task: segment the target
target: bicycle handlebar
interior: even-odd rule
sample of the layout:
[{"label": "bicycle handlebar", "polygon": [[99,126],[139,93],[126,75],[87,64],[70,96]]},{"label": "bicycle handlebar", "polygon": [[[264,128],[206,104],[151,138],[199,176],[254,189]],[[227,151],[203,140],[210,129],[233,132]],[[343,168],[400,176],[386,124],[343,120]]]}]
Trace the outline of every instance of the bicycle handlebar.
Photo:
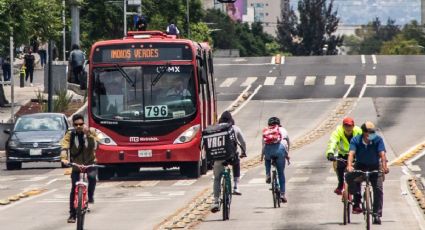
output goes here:
[{"label": "bicycle handlebar", "polygon": [[354,172],[366,174],[373,174],[382,173],[382,171],[380,170],[367,171],[359,170],[354,170],[351,172]]},{"label": "bicycle handlebar", "polygon": [[68,166],[73,166],[77,167],[81,169],[96,168],[103,168],[106,166],[102,165],[93,164],[89,165],[82,165],[71,162],[71,163],[68,164]]}]

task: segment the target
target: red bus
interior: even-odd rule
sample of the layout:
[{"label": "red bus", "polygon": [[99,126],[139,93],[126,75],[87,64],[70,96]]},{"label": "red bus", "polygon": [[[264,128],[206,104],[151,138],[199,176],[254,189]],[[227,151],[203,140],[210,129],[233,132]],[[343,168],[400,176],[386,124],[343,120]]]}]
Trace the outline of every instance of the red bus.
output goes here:
[{"label": "red bus", "polygon": [[105,180],[117,174],[117,176],[125,176],[132,172],[138,172],[141,167],[161,167],[166,168],[179,167],[181,174],[195,179],[206,172],[210,165],[201,149],[201,131],[207,126],[215,123],[217,118],[216,103],[216,95],[214,86],[212,53],[208,44],[185,39],[179,39],[159,31],[129,31],[127,38],[97,42],[92,46],[90,58],[90,68],[88,94],[88,114],[89,126],[95,128],[100,138],[100,143],[96,152],[97,162],[108,167],[99,169],[98,179]]}]

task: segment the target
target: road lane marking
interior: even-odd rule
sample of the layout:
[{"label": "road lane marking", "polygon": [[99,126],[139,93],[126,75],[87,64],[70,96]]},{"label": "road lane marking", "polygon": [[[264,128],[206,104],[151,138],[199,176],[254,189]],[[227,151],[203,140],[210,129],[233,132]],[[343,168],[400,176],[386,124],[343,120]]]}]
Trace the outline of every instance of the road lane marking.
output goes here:
[{"label": "road lane marking", "polygon": [[287,76],[285,80],[284,85],[293,85],[295,84],[296,76]]},{"label": "road lane marking", "polygon": [[281,56],[281,63],[282,65],[285,64],[285,56]]},{"label": "road lane marking", "polygon": [[270,70],[269,73],[270,74],[274,71],[272,70]]},{"label": "road lane marking", "polygon": [[18,178],[14,177],[5,176],[0,178],[0,182],[4,182],[16,180]]},{"label": "road lane marking", "polygon": [[275,64],[275,58],[277,57],[273,56],[272,56],[270,64]]},{"label": "road lane marking", "polygon": [[245,87],[250,85],[256,81],[258,77],[249,77],[239,86]]},{"label": "road lane marking", "polygon": [[143,181],[139,183],[138,182],[138,186],[145,187],[153,187],[157,185],[160,181],[156,180],[157,181]]},{"label": "road lane marking", "polygon": [[317,76],[306,76],[304,83],[304,85],[315,85],[316,77]]},{"label": "road lane marking", "polygon": [[214,66],[257,66],[272,65],[276,65],[273,63],[223,63],[221,64],[214,64]]},{"label": "road lane marking", "polygon": [[57,178],[55,179],[53,179],[46,183],[46,185],[49,185],[53,183],[58,180]]},{"label": "road lane marking", "polygon": [[276,77],[266,77],[265,82],[264,80],[264,85],[274,85],[275,81],[276,81]]},{"label": "road lane marking", "polygon": [[396,85],[397,80],[397,76],[395,75],[386,75],[386,85]]},{"label": "road lane marking", "polygon": [[375,75],[366,75],[366,84],[369,85],[376,85],[377,80],[377,76]]},{"label": "road lane marking", "polygon": [[336,76],[326,76],[325,81],[325,85],[335,85],[336,83]]},{"label": "road lane marking", "polygon": [[38,176],[25,180],[22,181],[29,182],[34,182],[43,180],[49,178],[46,176]]},{"label": "road lane marking", "polygon": [[283,100],[283,99],[278,101],[276,100],[265,100],[262,102],[267,103],[275,103],[282,104],[303,103],[316,103],[329,102],[332,100],[328,99],[301,99]]},{"label": "road lane marking", "polygon": [[376,55],[371,55],[372,57],[373,64],[376,65],[377,64],[377,60]]},{"label": "road lane marking", "polygon": [[[16,202],[14,202],[8,205],[4,206],[0,206],[0,212],[6,210],[19,204],[21,204],[32,200],[38,198],[45,196],[52,193],[56,192],[59,189],[52,189],[54,190],[47,191],[42,193],[38,195],[31,196],[29,197]],[[68,202],[69,204],[69,199],[65,202]]]},{"label": "road lane marking", "polygon": [[249,184],[265,184],[265,178],[255,178],[251,179],[248,183]]},{"label": "road lane marking", "polygon": [[326,180],[328,182],[338,182],[338,180],[336,176],[332,176],[334,177],[327,177]]},{"label": "road lane marking", "polygon": [[361,90],[358,98],[357,101],[360,101],[362,98],[364,94],[366,89],[368,86],[367,84],[364,84]]},{"label": "road lane marking", "polygon": [[293,177],[289,179],[288,183],[292,183],[307,182],[309,179],[309,177]]},{"label": "road lane marking", "polygon": [[124,183],[122,182],[100,182],[102,183],[98,183],[96,186],[96,188],[107,188],[118,187]]},{"label": "road lane marking", "polygon": [[300,169],[296,169],[295,174],[311,174],[312,173],[312,169],[308,169],[298,168]]},{"label": "road lane marking", "polygon": [[170,196],[181,196],[185,195],[186,192],[184,191],[163,191],[159,193],[165,195]]},{"label": "road lane marking", "polygon": [[416,75],[407,75],[405,76],[406,80],[406,85],[415,85],[417,84]]},{"label": "road lane marking", "polygon": [[232,109],[232,108],[236,106],[236,104],[240,102],[245,94],[246,94],[251,87],[251,85],[250,85],[248,86],[247,86],[243,92],[239,95],[237,99],[232,102],[226,109],[228,111]]},{"label": "road lane marking", "polygon": [[346,75],[344,79],[344,84],[347,85],[353,85],[355,84],[355,80],[356,76],[354,75]]},{"label": "road lane marking", "polygon": [[350,86],[344,95],[343,98],[347,98],[349,94],[354,86],[354,84],[351,84]]},{"label": "road lane marking", "polygon": [[232,77],[230,78],[226,78],[226,79],[225,81],[221,83],[219,87],[230,87],[230,85],[234,83],[237,79],[237,78]]},{"label": "road lane marking", "polygon": [[361,61],[363,65],[367,62],[365,60],[365,55],[361,55]]},{"label": "road lane marking", "polygon": [[257,94],[259,90],[262,86],[263,85],[258,85],[256,89],[254,91],[248,98],[248,99],[244,101],[242,105],[237,108],[232,114],[233,116],[237,114],[252,98]]},{"label": "road lane marking", "polygon": [[185,180],[180,180],[173,184],[172,186],[189,186],[196,182],[198,180],[194,179],[189,179]]}]

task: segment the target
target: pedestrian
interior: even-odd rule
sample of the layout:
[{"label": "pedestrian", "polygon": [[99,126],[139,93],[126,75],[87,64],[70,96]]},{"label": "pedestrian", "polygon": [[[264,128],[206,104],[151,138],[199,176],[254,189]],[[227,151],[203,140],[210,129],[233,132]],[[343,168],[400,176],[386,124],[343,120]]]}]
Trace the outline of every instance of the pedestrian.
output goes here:
[{"label": "pedestrian", "polygon": [[2,66],[3,74],[3,80],[6,81],[10,81],[11,75],[11,71],[10,67],[11,69],[10,59],[8,56],[7,58],[3,60]]},{"label": "pedestrian", "polygon": [[28,52],[24,57],[24,63],[26,70],[26,76],[25,80],[27,83],[28,79],[29,77],[30,79],[30,85],[32,88],[33,84],[33,76],[34,68],[35,58],[33,54],[32,55],[32,50],[31,47],[28,51]]},{"label": "pedestrian", "polygon": [[71,65],[73,76],[74,79],[72,81],[73,83],[80,84],[80,77],[78,77],[82,74],[83,68],[83,66],[85,59],[83,51],[81,51],[79,45],[75,44],[72,46],[72,50],[69,57],[69,64]]},{"label": "pedestrian", "polygon": [[141,14],[138,18],[137,22],[136,23],[136,30],[141,31],[146,31],[147,29],[148,21],[146,17],[142,15]]},{"label": "pedestrian", "polygon": [[39,48],[39,52],[38,52],[40,56],[40,64],[43,69],[46,64],[47,54],[47,50],[48,46],[47,42],[41,42]]},{"label": "pedestrian", "polygon": [[174,22],[172,22],[167,26],[166,31],[166,32],[168,35],[172,35],[179,36],[180,32],[178,28],[177,27]]},{"label": "pedestrian", "polygon": [[[74,129],[67,132],[61,142],[61,160],[64,165],[68,165],[70,161],[81,165],[88,165],[96,163],[95,152],[97,145],[98,138],[95,131],[88,128],[88,127],[84,122],[84,117],[80,114],[75,114],[72,118]],[[80,180],[80,171],[78,167],[73,167],[71,175],[72,186],[71,187],[69,205],[70,215],[67,221],[69,223],[75,223],[76,219],[76,210],[74,206],[75,186],[76,182]],[[87,173],[88,179],[88,203],[94,203],[94,196],[97,172],[96,168],[90,168]]]}]

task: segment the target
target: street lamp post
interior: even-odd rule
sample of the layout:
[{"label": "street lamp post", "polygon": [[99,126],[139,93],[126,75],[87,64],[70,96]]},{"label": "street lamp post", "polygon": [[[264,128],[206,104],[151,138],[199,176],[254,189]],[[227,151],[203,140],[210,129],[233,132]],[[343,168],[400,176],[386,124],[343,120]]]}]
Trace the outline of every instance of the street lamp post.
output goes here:
[{"label": "street lamp post", "polygon": [[190,40],[190,26],[189,11],[189,0],[186,0],[187,9],[187,13],[186,18],[187,16],[187,27],[188,37]]},{"label": "street lamp post", "polygon": [[123,7],[124,11],[124,28],[123,26],[124,30],[124,38],[127,34],[127,0],[124,0],[124,9]]}]

